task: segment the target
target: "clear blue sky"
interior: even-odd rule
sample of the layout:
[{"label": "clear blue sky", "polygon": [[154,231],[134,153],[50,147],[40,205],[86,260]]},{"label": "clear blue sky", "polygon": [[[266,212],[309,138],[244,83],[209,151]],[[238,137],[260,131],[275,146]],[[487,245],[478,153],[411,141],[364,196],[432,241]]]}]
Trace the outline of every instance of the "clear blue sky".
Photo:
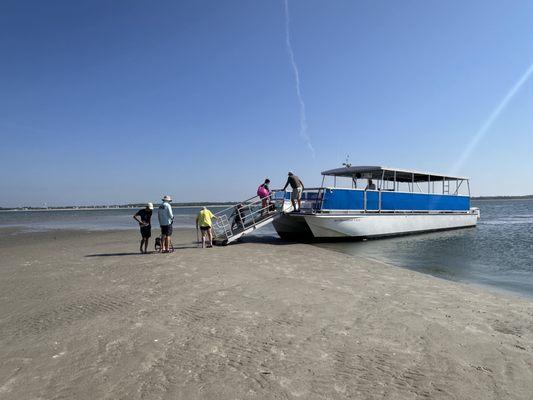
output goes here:
[{"label": "clear blue sky", "polygon": [[[252,195],[263,178],[270,177],[276,187],[282,185],[289,169],[297,173],[307,186],[320,183],[320,171],[340,165],[348,153],[353,164],[376,164],[441,172],[451,171],[467,144],[533,61],[533,1],[343,1],[289,0],[291,38],[307,112],[308,134],[316,151],[315,159],[300,137],[300,117],[294,77],[286,47],[283,1],[18,1],[5,0],[0,3],[0,161],[3,173],[0,183],[0,206],[116,203],[158,200],[162,194],[170,193],[178,201],[211,200],[235,200]],[[524,83],[458,172],[472,177],[473,194],[533,194],[533,79]]]}]

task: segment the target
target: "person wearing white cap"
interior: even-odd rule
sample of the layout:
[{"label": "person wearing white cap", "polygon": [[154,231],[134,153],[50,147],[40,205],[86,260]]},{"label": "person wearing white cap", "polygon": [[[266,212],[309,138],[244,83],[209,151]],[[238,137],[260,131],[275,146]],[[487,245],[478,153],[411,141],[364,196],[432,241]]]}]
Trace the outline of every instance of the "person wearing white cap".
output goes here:
[{"label": "person wearing white cap", "polygon": [[141,253],[147,254],[147,250],[149,239],[151,236],[151,220],[153,207],[153,203],[147,203],[146,207],[138,211],[133,217],[139,224],[140,228],[141,237],[140,248]]},{"label": "person wearing white cap", "polygon": [[166,195],[162,198],[162,202],[158,209],[158,217],[161,230],[162,242],[162,246],[161,251],[165,253],[170,252],[170,237],[172,234],[172,225],[174,217],[173,216],[172,208],[170,204],[172,200],[170,196]]}]

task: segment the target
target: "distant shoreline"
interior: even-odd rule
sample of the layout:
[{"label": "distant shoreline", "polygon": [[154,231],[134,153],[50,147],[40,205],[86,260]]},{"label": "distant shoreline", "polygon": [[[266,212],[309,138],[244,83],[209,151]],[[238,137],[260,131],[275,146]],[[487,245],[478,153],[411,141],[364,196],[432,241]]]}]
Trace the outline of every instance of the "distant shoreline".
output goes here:
[{"label": "distant shoreline", "polygon": [[[0,212],[5,211],[88,211],[97,210],[95,211],[110,210],[136,209],[145,207],[145,204],[133,204],[129,205],[95,206],[74,206],[52,207],[44,208],[46,207],[18,207],[4,208],[0,207]],[[172,208],[190,208],[206,206],[211,207],[230,207],[240,203],[237,201],[232,202],[217,202],[209,203],[211,202],[199,203],[180,203],[172,204]],[[483,196],[471,197],[471,200],[479,201],[490,200],[533,200],[533,195],[525,195],[521,196]]]},{"label": "distant shoreline", "polygon": [[471,197],[471,200],[533,200],[533,195],[527,195],[523,196],[487,196]]}]

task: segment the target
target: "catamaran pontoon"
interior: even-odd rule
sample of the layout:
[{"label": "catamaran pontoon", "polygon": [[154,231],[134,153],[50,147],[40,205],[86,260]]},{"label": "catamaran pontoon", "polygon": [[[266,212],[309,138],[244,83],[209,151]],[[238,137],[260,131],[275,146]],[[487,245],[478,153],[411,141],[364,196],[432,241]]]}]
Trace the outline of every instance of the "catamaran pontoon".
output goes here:
[{"label": "catamaran pontoon", "polygon": [[[404,234],[475,226],[479,217],[479,209],[470,207],[470,188],[468,178],[376,166],[348,166],[322,172],[323,179],[321,188],[304,190],[302,209],[299,213],[284,213],[272,223],[280,237],[293,239],[310,238],[364,238]],[[375,189],[360,188],[357,186],[370,180],[376,183]],[[326,179],[333,180],[333,186],[326,186]],[[292,208],[285,199],[284,210]],[[339,186],[343,179],[349,185]]]},{"label": "catamaran pontoon", "polygon": [[[283,191],[273,191],[271,200],[277,204],[276,210],[261,208],[261,200],[253,198],[241,203],[238,207],[217,213],[219,218],[215,224],[215,236],[220,243],[229,243],[269,223],[273,223],[274,227],[281,238],[293,240],[363,238],[408,234],[475,226],[480,215],[478,208],[470,207],[470,187],[468,178],[376,166],[347,166],[322,172],[323,178],[321,187],[304,190],[302,196],[302,209],[294,213],[290,200],[290,194]],[[232,210],[234,214],[240,213],[244,220],[235,225],[230,222]],[[369,180],[375,181],[375,186],[366,185]]]}]

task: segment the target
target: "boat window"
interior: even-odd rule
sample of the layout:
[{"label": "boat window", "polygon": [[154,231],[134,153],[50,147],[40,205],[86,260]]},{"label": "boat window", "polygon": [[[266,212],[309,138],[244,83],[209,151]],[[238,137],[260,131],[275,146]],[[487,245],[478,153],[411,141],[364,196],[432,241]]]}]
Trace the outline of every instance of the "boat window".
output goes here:
[{"label": "boat window", "polygon": [[[460,195],[469,196],[469,188],[467,180],[454,178],[432,177],[429,175],[424,179],[419,176],[408,179],[404,176],[398,176],[394,177],[394,171],[385,171],[381,179],[374,178],[372,181],[378,191],[391,191],[411,193],[422,193],[452,195]],[[323,187],[328,187],[364,190],[368,183],[368,178],[360,176],[347,177],[343,176],[324,176]]]},{"label": "boat window", "polygon": [[338,188],[363,189],[366,185],[366,180],[358,179],[356,177],[330,176],[325,176],[323,182],[323,187],[334,187]]}]

